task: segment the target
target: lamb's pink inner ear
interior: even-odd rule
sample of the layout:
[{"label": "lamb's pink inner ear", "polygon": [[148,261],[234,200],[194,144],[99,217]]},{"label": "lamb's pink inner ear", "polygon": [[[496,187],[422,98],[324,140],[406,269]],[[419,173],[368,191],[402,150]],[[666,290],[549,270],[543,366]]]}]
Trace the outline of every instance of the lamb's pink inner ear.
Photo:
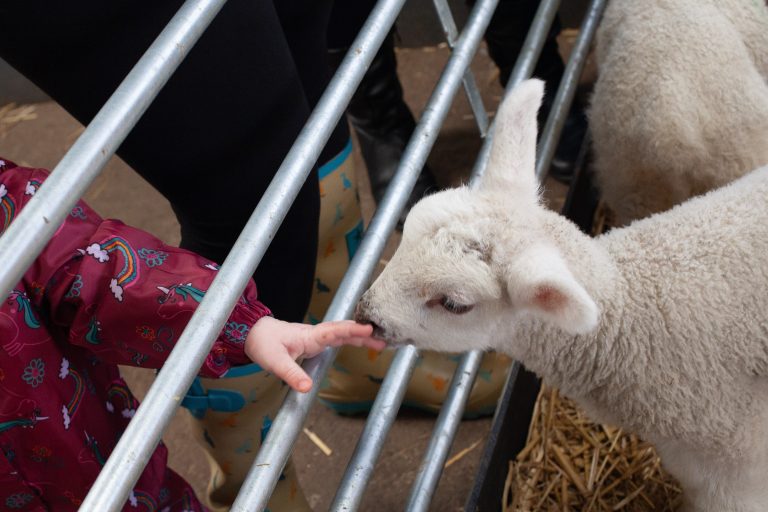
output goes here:
[{"label": "lamb's pink inner ear", "polygon": [[568,298],[556,288],[548,285],[539,285],[535,290],[533,297],[533,304],[538,308],[549,313],[555,313],[565,308],[568,302]]}]

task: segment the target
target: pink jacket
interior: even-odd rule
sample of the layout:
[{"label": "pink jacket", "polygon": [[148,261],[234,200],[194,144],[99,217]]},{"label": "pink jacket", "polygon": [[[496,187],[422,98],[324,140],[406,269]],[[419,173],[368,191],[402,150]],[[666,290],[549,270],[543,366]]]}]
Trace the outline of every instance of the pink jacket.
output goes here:
[{"label": "pink jacket", "polygon": [[[83,202],[79,202],[25,275],[0,307],[0,511],[76,511],[139,404],[120,376],[117,364],[160,368],[217,273],[217,265],[185,250],[167,246],[153,236],[113,220],[103,220]],[[125,511],[204,511],[188,484],[166,466],[167,449],[160,443],[133,490]],[[255,284],[250,282],[199,372],[201,376],[222,377],[232,365],[250,364],[243,349],[248,328],[270,311],[257,300]],[[0,235],[48,176],[45,170],[22,168],[0,159]]]}]

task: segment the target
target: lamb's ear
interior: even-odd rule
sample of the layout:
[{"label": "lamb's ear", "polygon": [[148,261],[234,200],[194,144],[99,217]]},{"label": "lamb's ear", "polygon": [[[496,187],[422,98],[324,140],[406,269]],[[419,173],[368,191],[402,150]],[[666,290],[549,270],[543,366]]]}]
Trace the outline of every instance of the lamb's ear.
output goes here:
[{"label": "lamb's ear", "polygon": [[486,170],[479,183],[479,189],[506,191],[520,189],[524,194],[537,195],[538,186],[535,176],[535,164],[537,129],[537,113],[542,100],[544,89],[544,81],[532,79],[523,82],[510,92],[500,106],[495,119],[495,124],[489,159]]},{"label": "lamb's ear", "polygon": [[536,246],[525,251],[508,267],[507,286],[513,306],[531,313],[544,321],[554,324],[564,331],[573,334],[583,334],[591,331],[597,327],[599,314],[598,306],[583,287],[574,277],[561,256],[556,249],[546,246]]}]

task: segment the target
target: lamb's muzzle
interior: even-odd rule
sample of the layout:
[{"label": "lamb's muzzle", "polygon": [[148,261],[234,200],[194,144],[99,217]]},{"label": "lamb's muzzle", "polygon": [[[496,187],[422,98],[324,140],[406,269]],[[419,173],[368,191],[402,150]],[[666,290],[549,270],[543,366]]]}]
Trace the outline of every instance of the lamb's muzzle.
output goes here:
[{"label": "lamb's muzzle", "polygon": [[370,324],[373,328],[373,336],[386,341],[391,344],[384,329],[373,318],[370,312],[371,306],[370,301],[368,298],[368,291],[361,298],[355,309],[354,316],[355,321],[362,324]]}]

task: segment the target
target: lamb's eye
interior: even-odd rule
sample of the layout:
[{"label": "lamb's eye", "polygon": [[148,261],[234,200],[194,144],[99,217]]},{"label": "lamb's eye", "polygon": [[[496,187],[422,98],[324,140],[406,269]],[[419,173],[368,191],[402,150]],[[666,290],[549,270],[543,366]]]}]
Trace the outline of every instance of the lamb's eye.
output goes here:
[{"label": "lamb's eye", "polygon": [[460,315],[468,312],[473,309],[474,305],[468,305],[460,304],[456,302],[445,296],[443,296],[440,301],[440,305],[447,311],[454,314]]}]

